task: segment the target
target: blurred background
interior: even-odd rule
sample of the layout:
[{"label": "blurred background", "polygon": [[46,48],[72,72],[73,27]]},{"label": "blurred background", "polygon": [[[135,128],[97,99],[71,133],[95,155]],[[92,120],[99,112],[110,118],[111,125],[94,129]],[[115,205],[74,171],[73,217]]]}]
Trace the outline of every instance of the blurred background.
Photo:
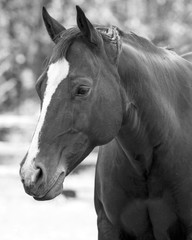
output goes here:
[{"label": "blurred background", "polygon": [[64,184],[65,192],[53,201],[45,202],[38,202],[25,194],[19,179],[19,164],[28,148],[37,120],[39,112],[39,101],[34,87],[35,83],[52,51],[53,44],[49,38],[42,21],[41,12],[42,6],[46,6],[50,14],[60,22],[69,27],[76,24],[76,16],[75,5],[80,5],[92,22],[105,25],[115,25],[125,31],[131,31],[148,38],[159,46],[167,46],[173,48],[179,54],[192,51],[192,1],[186,0],[88,0],[0,0],[0,31],[1,35],[0,44],[0,224],[1,240],[40,240],[59,240],[63,239],[68,240],[72,239],[81,240],[90,239],[97,240],[96,219],[93,202],[94,170],[97,154],[97,149],[67,178]]}]

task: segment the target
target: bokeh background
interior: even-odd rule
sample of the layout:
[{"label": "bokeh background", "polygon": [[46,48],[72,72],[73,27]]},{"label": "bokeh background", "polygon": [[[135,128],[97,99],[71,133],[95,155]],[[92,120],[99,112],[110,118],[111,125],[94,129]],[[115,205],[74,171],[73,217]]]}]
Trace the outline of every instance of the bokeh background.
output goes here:
[{"label": "bokeh background", "polygon": [[97,239],[96,218],[93,202],[94,170],[97,154],[97,149],[67,178],[64,184],[65,192],[53,201],[43,202],[38,202],[25,194],[19,179],[19,163],[27,150],[36,124],[39,112],[39,101],[34,87],[35,83],[52,51],[53,44],[49,38],[42,21],[41,12],[42,6],[46,6],[50,14],[66,27],[70,27],[76,24],[76,16],[75,5],[79,5],[86,13],[88,18],[94,23],[106,25],[115,25],[125,31],[131,31],[146,37],[159,46],[167,46],[173,48],[179,55],[192,50],[192,1],[186,0],[86,0],[0,0],[0,240],[7,240],[64,240],[77,239],[75,240]]}]

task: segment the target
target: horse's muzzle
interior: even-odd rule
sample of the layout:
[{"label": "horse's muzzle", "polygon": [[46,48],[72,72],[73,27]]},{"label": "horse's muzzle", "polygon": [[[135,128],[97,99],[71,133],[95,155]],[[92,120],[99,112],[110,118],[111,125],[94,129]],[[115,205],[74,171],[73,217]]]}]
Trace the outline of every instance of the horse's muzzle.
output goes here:
[{"label": "horse's muzzle", "polygon": [[52,199],[59,195],[63,190],[63,183],[65,176],[66,175],[64,171],[59,170],[54,174],[53,178],[48,181],[47,180],[47,175],[45,170],[43,166],[31,166],[27,169],[24,168],[26,167],[21,166],[20,172],[21,180],[23,184],[26,193],[32,196],[37,200],[47,200]]}]

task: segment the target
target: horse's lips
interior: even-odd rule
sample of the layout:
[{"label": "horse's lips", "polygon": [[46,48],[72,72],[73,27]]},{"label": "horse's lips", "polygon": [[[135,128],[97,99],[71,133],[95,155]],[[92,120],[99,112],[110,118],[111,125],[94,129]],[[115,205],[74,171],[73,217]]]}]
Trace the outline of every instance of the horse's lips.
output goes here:
[{"label": "horse's lips", "polygon": [[50,200],[58,196],[58,195],[62,193],[63,189],[63,182],[65,178],[66,174],[63,172],[62,172],[55,183],[52,188],[48,190],[48,191],[45,195],[41,196],[34,196],[34,199],[40,201],[46,200]]}]

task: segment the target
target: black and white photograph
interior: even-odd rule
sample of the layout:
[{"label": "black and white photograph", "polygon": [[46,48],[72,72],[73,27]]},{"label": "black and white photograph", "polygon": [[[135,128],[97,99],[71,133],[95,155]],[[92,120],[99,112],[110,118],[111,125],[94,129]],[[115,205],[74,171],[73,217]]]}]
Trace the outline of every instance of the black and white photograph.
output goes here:
[{"label": "black and white photograph", "polygon": [[0,0],[0,224],[0,240],[192,240],[192,1],[188,0],[67,0]]}]

